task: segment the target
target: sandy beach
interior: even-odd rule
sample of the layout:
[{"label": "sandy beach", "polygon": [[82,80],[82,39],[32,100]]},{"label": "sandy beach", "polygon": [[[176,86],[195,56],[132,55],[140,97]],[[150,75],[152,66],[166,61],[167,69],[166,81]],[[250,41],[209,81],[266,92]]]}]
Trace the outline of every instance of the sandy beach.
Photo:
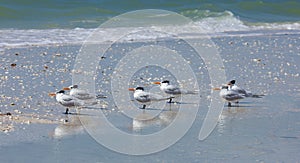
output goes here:
[{"label": "sandy beach", "polygon": [[[203,141],[198,140],[198,134],[208,109],[210,81],[202,81],[207,78],[207,70],[199,71],[205,93],[201,94],[201,104],[194,123],[185,136],[172,146],[161,152],[144,156],[133,156],[116,153],[99,144],[86,132],[80,122],[79,117],[84,118],[88,116],[83,109],[79,114],[63,115],[64,108],[47,94],[72,84],[72,71],[76,57],[81,45],[63,45],[29,46],[14,48],[4,48],[1,52],[1,64],[0,68],[1,80],[0,108],[1,112],[0,119],[0,162],[117,162],[121,160],[125,162],[299,162],[300,140],[300,74],[299,31],[261,31],[257,37],[249,33],[229,33],[225,36],[217,36],[211,38],[217,46],[224,63],[227,79],[236,79],[238,85],[257,94],[264,94],[264,98],[242,100],[237,106],[229,108],[225,106],[217,126],[209,137]],[[183,109],[189,105],[176,104],[167,105],[159,116],[146,122],[142,122],[126,118],[122,118],[121,111],[115,107],[109,89],[105,89],[106,84],[101,83],[105,72],[100,72],[95,84],[101,88],[96,86],[96,92],[109,96],[103,100],[107,108],[102,110],[110,121],[123,131],[142,135],[157,132],[170,124],[176,115],[179,106]],[[131,85],[140,84],[147,85],[146,76],[137,76],[146,80],[136,81]],[[160,79],[163,74],[153,73],[149,69],[152,75],[148,77]],[[146,109],[140,116],[146,117],[152,111]],[[70,111],[76,113],[75,109]]]}]

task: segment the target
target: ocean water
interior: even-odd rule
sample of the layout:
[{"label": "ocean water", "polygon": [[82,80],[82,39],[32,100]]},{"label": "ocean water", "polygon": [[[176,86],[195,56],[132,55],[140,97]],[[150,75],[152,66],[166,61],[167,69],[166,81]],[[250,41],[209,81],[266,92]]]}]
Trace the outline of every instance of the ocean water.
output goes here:
[{"label": "ocean water", "polygon": [[[229,1],[225,2],[221,0],[213,1],[184,1],[178,0],[170,1],[166,0],[154,1],[148,1],[144,0],[136,1],[123,1],[97,0],[78,0],[74,1],[66,0],[23,1],[21,0],[4,0],[0,2],[0,17],[1,21],[0,28],[0,49],[7,47],[34,45],[40,45],[62,43],[82,43],[90,33],[102,23],[117,15],[136,10],[147,9],[160,9],[172,11],[185,16],[193,20],[195,26],[205,27],[207,33],[217,33],[237,31],[277,30],[300,30],[300,1],[271,0],[265,1]],[[108,30],[107,33],[114,32]],[[110,41],[109,36],[106,40]]]},{"label": "ocean water", "polygon": [[73,28],[77,27],[84,28],[94,28],[104,21],[114,16],[130,11],[144,9],[163,9],[173,11],[182,14],[195,20],[200,20],[209,17],[217,17],[226,16],[226,14],[231,13],[236,17],[246,22],[258,22],[262,23],[267,22],[290,22],[299,21],[300,13],[299,9],[300,5],[300,1],[269,0],[253,1],[249,0],[224,1],[220,0],[212,1],[203,0],[199,1],[194,0],[190,1],[175,0],[171,1],[166,0],[154,1],[141,0],[135,1],[97,0],[78,0],[74,1],[66,0],[48,0],[40,1],[4,0],[0,2],[1,28],[14,28],[21,29],[40,28],[44,29],[51,28]]}]

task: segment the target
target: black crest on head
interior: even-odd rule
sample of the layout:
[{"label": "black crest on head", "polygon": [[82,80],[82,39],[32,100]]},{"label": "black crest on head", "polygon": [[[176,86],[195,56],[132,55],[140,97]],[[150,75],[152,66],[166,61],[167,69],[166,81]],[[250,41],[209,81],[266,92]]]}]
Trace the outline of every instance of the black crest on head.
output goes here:
[{"label": "black crest on head", "polygon": [[144,88],[142,87],[137,87],[136,90],[140,90],[144,91]]},{"label": "black crest on head", "polygon": [[167,80],[163,80],[165,81],[162,81],[162,83],[169,83],[167,84],[171,83]]},{"label": "black crest on head", "polygon": [[230,84],[234,85],[232,84],[235,84],[236,81],[235,80],[231,80],[230,83]]},{"label": "black crest on head", "polygon": [[63,93],[64,95],[65,91],[63,90],[61,90],[55,93],[59,94],[57,93]]}]

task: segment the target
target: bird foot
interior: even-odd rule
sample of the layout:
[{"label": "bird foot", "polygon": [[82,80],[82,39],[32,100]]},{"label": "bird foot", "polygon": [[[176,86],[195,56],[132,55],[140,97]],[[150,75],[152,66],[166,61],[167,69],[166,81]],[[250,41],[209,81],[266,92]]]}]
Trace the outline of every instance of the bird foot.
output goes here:
[{"label": "bird foot", "polygon": [[67,107],[66,110],[64,113],[65,114],[70,114],[69,111],[69,109]]},{"label": "bird foot", "polygon": [[231,103],[228,103],[228,107],[232,107]]}]

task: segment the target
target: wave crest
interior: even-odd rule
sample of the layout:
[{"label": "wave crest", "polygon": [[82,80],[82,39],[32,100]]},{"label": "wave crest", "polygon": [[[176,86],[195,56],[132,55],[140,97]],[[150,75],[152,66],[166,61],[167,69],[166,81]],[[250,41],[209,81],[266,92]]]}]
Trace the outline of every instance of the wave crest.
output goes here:
[{"label": "wave crest", "polygon": [[[172,30],[181,35],[189,37],[192,36],[197,37],[203,35],[208,35],[212,37],[239,35],[247,33],[247,35],[263,35],[268,32],[276,33],[284,31],[286,33],[300,33],[300,22],[272,23],[257,23],[243,22],[230,11],[218,12],[212,12],[208,10],[190,10],[183,13],[182,14],[186,16],[192,16],[194,21],[193,23],[181,26],[174,26]],[[95,29],[87,28],[76,28],[74,29],[28,29],[24,30],[8,29],[0,30],[0,48],[9,47],[14,47],[38,45],[65,44],[82,44]],[[122,41],[136,41],[155,40],[163,38],[164,39],[171,36],[163,34],[155,35],[155,33],[151,33],[151,31],[159,31],[164,28],[163,26],[159,27],[153,26],[143,30],[149,32],[138,32],[142,30],[135,26],[137,33],[122,39]],[[108,42],[115,39],[113,33],[121,31],[125,29],[111,28],[106,28],[99,32],[106,33],[103,42]],[[198,33],[194,34],[187,31],[191,27],[195,28],[200,27],[201,29]]]}]

